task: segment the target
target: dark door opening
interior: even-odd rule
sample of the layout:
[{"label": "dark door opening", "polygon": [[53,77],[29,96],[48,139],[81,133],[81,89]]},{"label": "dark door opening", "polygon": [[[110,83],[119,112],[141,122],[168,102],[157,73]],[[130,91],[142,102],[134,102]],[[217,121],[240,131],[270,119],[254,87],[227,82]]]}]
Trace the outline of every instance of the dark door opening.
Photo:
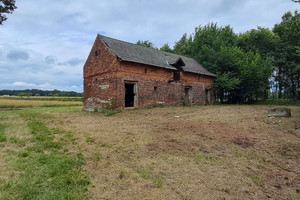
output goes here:
[{"label": "dark door opening", "polygon": [[206,103],[209,104],[211,100],[211,90],[210,89],[206,89]]},{"label": "dark door opening", "polygon": [[136,84],[134,83],[125,83],[125,107],[135,107],[136,97]]},{"label": "dark door opening", "polygon": [[188,104],[186,105],[191,104],[192,96],[192,88],[190,87],[185,87],[185,104]]}]

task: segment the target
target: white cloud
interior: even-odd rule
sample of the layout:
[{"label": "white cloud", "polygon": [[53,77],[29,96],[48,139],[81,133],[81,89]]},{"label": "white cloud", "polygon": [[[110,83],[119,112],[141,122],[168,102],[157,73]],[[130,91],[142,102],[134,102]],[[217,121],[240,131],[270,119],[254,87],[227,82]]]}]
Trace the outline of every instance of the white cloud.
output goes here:
[{"label": "white cloud", "polygon": [[19,82],[15,82],[11,84],[12,86],[19,87],[36,87],[36,85],[31,83]]}]

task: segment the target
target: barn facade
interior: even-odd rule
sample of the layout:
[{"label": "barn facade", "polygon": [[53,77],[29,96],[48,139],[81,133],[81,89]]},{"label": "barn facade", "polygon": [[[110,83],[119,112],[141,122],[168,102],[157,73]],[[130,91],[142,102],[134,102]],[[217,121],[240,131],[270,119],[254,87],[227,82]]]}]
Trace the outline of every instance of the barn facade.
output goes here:
[{"label": "barn facade", "polygon": [[214,99],[212,84],[216,76],[208,71],[193,59],[178,55],[125,42],[100,35],[98,34],[84,67],[84,109],[91,111],[100,109],[104,106],[111,105],[117,108],[139,108],[158,105],[202,104],[212,103]]}]

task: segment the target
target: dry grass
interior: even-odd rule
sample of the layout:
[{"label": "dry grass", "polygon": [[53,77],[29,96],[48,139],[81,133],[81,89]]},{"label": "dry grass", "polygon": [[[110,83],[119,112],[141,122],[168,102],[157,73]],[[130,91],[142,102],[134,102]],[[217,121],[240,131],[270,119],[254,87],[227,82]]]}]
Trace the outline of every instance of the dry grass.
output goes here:
[{"label": "dry grass", "polygon": [[127,110],[109,117],[105,117],[98,113],[74,112],[64,113],[48,113],[54,117],[49,126],[72,132],[76,137],[76,142],[68,146],[70,152],[80,150],[86,159],[85,171],[90,175],[91,183],[90,192],[93,199],[180,199],[184,200],[203,199],[300,199],[300,130],[297,125],[300,121],[300,107],[292,107],[292,118],[267,118],[267,111],[270,106],[202,106],[200,107],[173,107],[136,110]]},{"label": "dry grass", "polygon": [[33,100],[35,101],[27,100],[23,100],[5,99],[0,99],[0,109],[20,108],[41,107],[48,107],[67,106],[71,106],[82,105],[82,103],[81,102],[63,101],[43,101]]}]

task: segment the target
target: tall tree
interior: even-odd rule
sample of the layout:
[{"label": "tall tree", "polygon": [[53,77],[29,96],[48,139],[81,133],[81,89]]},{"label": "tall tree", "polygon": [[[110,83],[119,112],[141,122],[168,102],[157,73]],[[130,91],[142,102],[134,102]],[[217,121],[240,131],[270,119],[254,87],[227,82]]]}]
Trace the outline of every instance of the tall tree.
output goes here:
[{"label": "tall tree", "polygon": [[15,4],[15,0],[0,0],[0,24],[1,26],[6,19],[7,21],[7,18],[5,14],[5,13],[8,14],[12,13],[16,8],[17,8]]},{"label": "tall tree", "polygon": [[203,27],[200,26],[195,29],[195,33],[193,35],[193,41],[191,47],[192,52],[191,55],[194,58],[200,63],[204,65],[208,70],[214,73],[218,72],[219,67],[216,62],[218,59],[218,53],[222,47],[231,47],[236,46],[237,40],[237,36],[229,26],[223,27],[218,27],[216,23],[211,23]]},{"label": "tall tree", "polygon": [[278,73],[282,71],[279,64],[279,59],[273,59],[275,58],[279,58],[281,48],[281,44],[280,39],[278,35],[273,33],[272,31],[266,28],[258,27],[257,29],[253,29],[244,33],[239,35],[238,42],[238,46],[246,52],[259,52],[263,59],[265,59],[272,60],[273,70],[273,77],[269,80],[271,80],[271,87],[280,93],[281,93],[282,89],[282,82],[281,75],[280,77]]},{"label": "tall tree", "polygon": [[238,42],[238,36],[235,34],[230,26],[220,27],[215,23],[211,23],[203,27],[201,26],[196,28],[194,33],[188,37],[185,33],[183,36],[175,45],[174,49],[175,53],[191,57],[195,59],[211,72],[218,75],[214,85],[216,91],[217,99],[223,100],[227,99],[232,102],[245,101],[250,101],[256,98],[265,96],[265,94],[269,87],[269,78],[272,72],[272,66],[270,58],[266,59],[259,53],[249,48],[247,53],[237,46]]},{"label": "tall tree", "polygon": [[285,13],[282,18],[282,22],[274,26],[273,32],[279,36],[281,44],[278,49],[277,54],[275,58],[277,62],[279,68],[280,86],[282,91],[284,91],[284,97],[289,97],[294,98],[300,100],[300,56],[299,52],[300,46],[300,13],[296,10],[294,13],[290,12]]}]

